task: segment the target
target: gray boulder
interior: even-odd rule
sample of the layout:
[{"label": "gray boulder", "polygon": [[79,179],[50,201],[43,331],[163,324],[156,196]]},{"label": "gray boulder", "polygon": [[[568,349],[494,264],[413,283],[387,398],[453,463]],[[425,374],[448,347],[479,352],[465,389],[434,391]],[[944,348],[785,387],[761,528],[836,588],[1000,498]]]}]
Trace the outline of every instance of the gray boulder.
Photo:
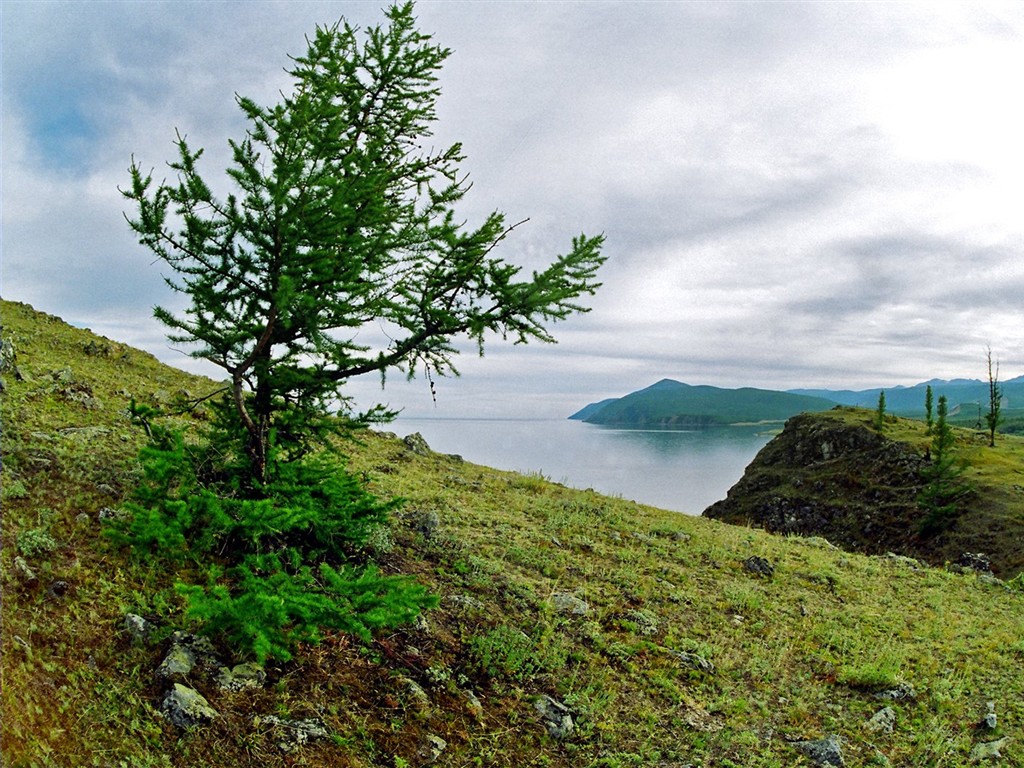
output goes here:
[{"label": "gray boulder", "polygon": [[879,692],[874,695],[876,699],[893,701],[912,700],[916,699],[916,692],[914,688],[911,684],[904,682],[900,682],[895,688]]},{"label": "gray boulder", "polygon": [[262,666],[254,662],[248,662],[237,665],[230,669],[222,666],[217,675],[217,682],[221,689],[234,692],[262,687],[266,679],[266,672]]},{"label": "gray boulder", "polygon": [[820,768],[841,768],[846,765],[842,753],[841,745],[838,735],[832,734],[822,739],[792,742],[791,746],[805,755],[812,763]]},{"label": "gray boulder", "polygon": [[549,734],[554,738],[560,740],[568,736],[574,730],[574,723],[569,709],[562,703],[544,694],[534,702],[534,706]]},{"label": "gray boulder", "polygon": [[1004,737],[995,741],[976,744],[971,751],[970,756],[972,763],[979,763],[989,760],[998,760],[1002,758],[1001,750],[1005,747],[1009,740],[1009,737]]},{"label": "gray boulder", "polygon": [[434,734],[428,734],[424,739],[418,751],[418,756],[427,763],[432,763],[438,760],[447,747],[447,742],[442,738]]},{"label": "gray boulder", "polygon": [[892,733],[896,718],[895,710],[890,707],[884,707],[872,716],[865,725],[866,729],[873,732],[884,733]]},{"label": "gray boulder", "polygon": [[191,727],[207,723],[215,719],[218,715],[205,698],[194,689],[176,682],[173,687],[166,695],[161,706],[162,714],[175,726],[184,728]]},{"label": "gray boulder", "polygon": [[173,634],[171,644],[167,654],[157,670],[157,676],[169,680],[182,680],[187,678],[195,671],[210,671],[224,667],[217,658],[212,644],[207,638],[179,631]]},{"label": "gray boulder", "polygon": [[141,643],[147,643],[151,638],[156,629],[155,625],[150,622],[140,615],[131,613],[125,615],[124,628],[134,641]]},{"label": "gray boulder", "polygon": [[261,723],[271,726],[284,735],[277,743],[278,748],[284,752],[291,753],[297,751],[311,742],[329,738],[330,733],[323,721],[315,718],[298,719],[285,719],[270,715],[256,721],[257,726]]},{"label": "gray boulder", "polygon": [[714,673],[715,669],[714,664],[710,661],[695,653],[684,651],[669,650],[669,653],[677,658],[684,667],[709,674]]},{"label": "gray boulder", "polygon": [[555,611],[562,614],[567,614],[580,616],[585,615],[590,612],[590,607],[585,601],[569,593],[561,592],[556,592],[551,595],[550,602]]},{"label": "gray boulder", "polygon": [[753,556],[743,561],[743,567],[746,571],[755,575],[771,578],[774,574],[774,566],[765,558],[757,556]]},{"label": "gray boulder", "polygon": [[416,432],[403,438],[403,442],[407,449],[413,453],[419,455],[426,456],[430,455],[432,451],[427,443],[420,433]]},{"label": "gray boulder", "polygon": [[14,558],[13,565],[13,570],[17,579],[23,586],[28,587],[35,586],[38,582],[38,577],[28,564],[24,557],[19,555]]}]

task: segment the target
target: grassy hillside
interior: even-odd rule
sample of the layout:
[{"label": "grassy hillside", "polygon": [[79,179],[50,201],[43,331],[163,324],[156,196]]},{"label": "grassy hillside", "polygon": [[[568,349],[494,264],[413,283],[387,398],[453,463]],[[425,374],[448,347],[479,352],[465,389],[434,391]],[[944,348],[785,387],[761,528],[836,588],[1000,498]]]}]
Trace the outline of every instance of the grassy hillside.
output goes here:
[{"label": "grassy hillside", "polygon": [[[988,411],[989,385],[987,381],[962,379],[946,380],[936,379],[909,387],[897,387],[885,389],[887,411],[898,415],[923,419],[925,415],[926,389],[931,386],[935,404],[940,396],[946,396],[951,411],[961,411],[962,415],[957,422],[965,426],[973,425],[976,420],[983,424],[983,413]],[[1024,376],[999,382],[1003,401],[1004,431],[1022,432],[1021,424],[1024,419]],[[843,405],[873,409],[877,406],[880,388],[859,391],[814,389],[794,389],[793,393],[822,397]]]},{"label": "grassy hillside", "polygon": [[[164,403],[181,393],[202,396],[216,385],[163,367],[149,356],[5,301],[2,306],[3,336],[15,349],[3,372],[2,693],[2,750],[6,766],[408,766],[432,764],[443,766],[791,766],[812,764],[793,742],[837,734],[847,765],[969,765],[973,749],[1004,738],[1001,765],[1024,766],[1024,595],[1002,582],[925,567],[902,558],[871,558],[839,552],[820,540],[788,539],[562,487],[543,478],[501,472],[412,448],[394,437],[371,434],[351,449],[351,464],[379,494],[406,498],[404,510],[367,553],[387,571],[415,574],[443,599],[421,625],[379,637],[368,647],[339,635],[268,671],[265,686],[229,693],[201,675],[191,680],[220,715],[209,725],[182,732],[156,711],[167,687],[155,676],[182,606],[169,588],[175,575],[155,571],[105,544],[97,520],[104,509],[116,508],[133,481],[138,437],[122,414],[129,397]],[[328,733],[291,752],[281,748],[289,733],[273,719],[315,719]],[[574,728],[561,739],[551,736],[534,704],[547,694],[570,711]],[[123,625],[126,612],[142,614],[160,627],[149,643],[133,641]],[[892,732],[870,730],[868,720],[887,706],[895,717]],[[991,701],[999,720],[993,731],[975,727]],[[37,578],[28,580],[18,556]]]},{"label": "grassy hillside", "polygon": [[617,399],[589,405],[571,417],[592,423],[613,426],[681,428],[696,428],[768,421],[781,421],[800,412],[826,410],[836,403],[820,398],[752,388],[725,389],[704,385],[693,386],[668,379],[664,379],[651,386]]}]

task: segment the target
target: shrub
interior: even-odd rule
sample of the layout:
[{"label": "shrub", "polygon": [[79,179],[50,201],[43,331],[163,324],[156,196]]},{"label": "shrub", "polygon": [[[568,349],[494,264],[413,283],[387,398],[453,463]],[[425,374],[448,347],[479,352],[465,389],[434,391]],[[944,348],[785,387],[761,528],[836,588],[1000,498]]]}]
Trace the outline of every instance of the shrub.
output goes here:
[{"label": "shrub", "polygon": [[189,566],[190,580],[176,582],[176,591],[187,599],[187,618],[200,622],[204,632],[223,638],[235,650],[263,661],[268,658],[288,659],[298,642],[318,642],[324,629],[346,631],[368,641],[372,629],[412,622],[420,610],[437,602],[423,587],[406,578],[387,576],[359,561],[359,552],[373,531],[381,526],[399,501],[383,502],[367,492],[358,479],[329,457],[307,457],[291,462],[274,462],[267,482],[252,484],[248,475],[232,465],[231,457],[218,449],[217,433],[207,434],[207,441],[189,445],[181,432],[150,426],[151,442],[142,451],[143,480],[126,506],[127,516],[108,520],[108,532],[115,541],[131,547],[139,558],[167,567]]}]

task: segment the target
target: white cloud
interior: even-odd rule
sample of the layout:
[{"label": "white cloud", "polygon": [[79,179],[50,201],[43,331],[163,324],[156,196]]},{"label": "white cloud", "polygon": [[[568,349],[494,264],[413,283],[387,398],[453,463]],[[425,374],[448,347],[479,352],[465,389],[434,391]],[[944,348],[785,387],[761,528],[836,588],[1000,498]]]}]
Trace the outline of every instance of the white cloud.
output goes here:
[{"label": "white cloud", "polygon": [[[464,211],[474,221],[494,207],[532,220],[501,246],[505,257],[534,268],[566,248],[573,234],[606,232],[609,259],[593,312],[556,327],[558,346],[491,347],[482,361],[471,350],[459,362],[465,378],[442,384],[440,408],[559,415],[593,400],[645,386],[664,376],[728,386],[885,386],[938,376],[978,376],[984,343],[991,342],[1009,376],[1024,368],[1024,326],[1019,299],[1024,282],[1020,179],[1024,177],[1024,111],[1017,96],[1024,57],[1024,7],[1012,4],[426,2],[417,7],[422,27],[455,50],[443,73],[437,145],[463,141],[473,188]],[[360,26],[381,20],[375,3],[8,3],[4,13],[3,293],[180,362],[149,315],[153,303],[172,302],[153,263],[123,223],[120,195],[131,155],[162,176],[177,126],[208,153],[203,160],[216,189],[223,190],[228,138],[245,130],[233,98],[235,91],[271,103],[288,81],[282,70],[316,24],[347,14]],[[422,380],[407,387],[395,376],[388,394],[422,412],[437,413]],[[377,398],[377,381],[355,383],[361,398]]]}]

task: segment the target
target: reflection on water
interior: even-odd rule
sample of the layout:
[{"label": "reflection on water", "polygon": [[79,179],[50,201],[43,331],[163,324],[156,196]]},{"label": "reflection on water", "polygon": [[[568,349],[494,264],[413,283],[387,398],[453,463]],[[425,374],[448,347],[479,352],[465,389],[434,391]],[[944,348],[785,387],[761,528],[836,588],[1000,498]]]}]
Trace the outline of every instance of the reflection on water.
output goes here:
[{"label": "reflection on water", "polygon": [[701,431],[647,430],[622,430],[567,420],[497,420],[400,418],[389,427],[402,436],[418,431],[435,451],[462,455],[467,461],[520,472],[540,472],[551,479],[578,488],[592,488],[606,494],[617,495],[667,509],[696,514],[723,497],[731,486],[741,477],[746,466],[771,437],[765,425],[721,428]]}]

